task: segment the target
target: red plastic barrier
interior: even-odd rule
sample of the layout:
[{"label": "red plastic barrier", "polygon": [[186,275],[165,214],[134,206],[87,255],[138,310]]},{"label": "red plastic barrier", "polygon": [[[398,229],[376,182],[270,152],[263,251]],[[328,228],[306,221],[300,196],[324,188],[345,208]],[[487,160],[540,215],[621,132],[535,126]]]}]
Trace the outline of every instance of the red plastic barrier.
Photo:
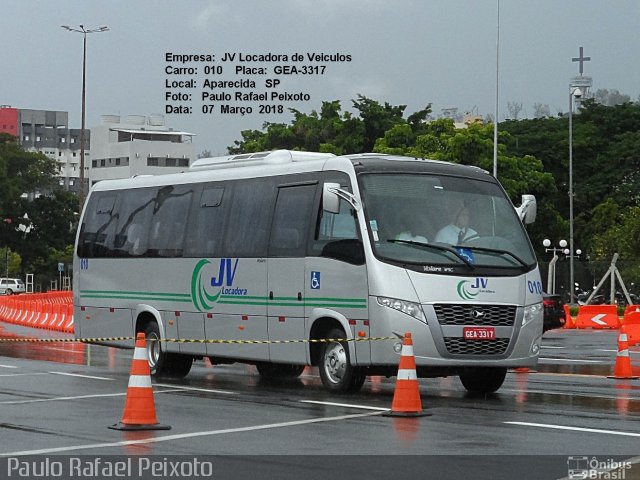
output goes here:
[{"label": "red plastic barrier", "polygon": [[0,321],[18,324],[36,328],[73,332],[73,318],[68,312],[73,310],[72,302],[73,296],[71,291],[55,291],[45,293],[16,295],[12,296],[0,296]]},{"label": "red plastic barrier", "polygon": [[640,344],[640,323],[638,324],[625,324],[624,327],[626,331],[628,339],[628,346],[632,346]]},{"label": "red plastic barrier", "polygon": [[579,307],[579,311],[575,321],[576,328],[581,329],[618,329],[621,324],[618,315],[616,305],[585,305]]},{"label": "red plastic barrier", "polygon": [[74,320],[74,309],[72,304],[68,304],[67,307],[67,318],[64,325],[62,325],[62,331],[66,332],[67,333],[75,333]]},{"label": "red plastic barrier", "polygon": [[636,325],[640,324],[640,305],[630,305],[626,307],[623,320],[623,325],[632,325],[632,324]]}]

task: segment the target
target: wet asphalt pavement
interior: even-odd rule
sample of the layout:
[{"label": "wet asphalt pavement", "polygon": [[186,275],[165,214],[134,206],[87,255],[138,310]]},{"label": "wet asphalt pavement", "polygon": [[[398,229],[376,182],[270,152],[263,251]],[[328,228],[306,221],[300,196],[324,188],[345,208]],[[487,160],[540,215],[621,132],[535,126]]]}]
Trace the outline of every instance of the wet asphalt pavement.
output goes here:
[{"label": "wet asphalt pavement", "polygon": [[[558,330],[545,333],[539,368],[525,373],[510,372],[503,387],[495,394],[480,398],[468,395],[457,378],[423,379],[419,384],[423,407],[432,415],[420,418],[392,418],[381,415],[391,404],[396,379],[371,376],[357,395],[337,396],[325,392],[315,369],[307,368],[299,379],[275,384],[262,381],[253,366],[233,365],[212,366],[208,361],[197,361],[187,379],[180,381],[154,381],[154,397],[158,422],[171,426],[169,431],[123,432],[106,428],[122,418],[133,351],[71,343],[0,343],[0,457],[79,455],[130,455],[134,456],[205,455],[222,456],[219,479],[227,467],[239,472],[240,464],[250,472],[263,472],[256,478],[321,477],[328,463],[354,475],[369,471],[386,478],[397,473],[401,460],[408,479],[442,467],[456,475],[471,471],[476,474],[466,478],[568,478],[567,462],[573,458],[624,459],[640,470],[640,380],[610,380],[617,354],[617,331]],[[26,336],[61,337],[65,335],[0,323],[0,337]],[[640,375],[640,346],[630,348],[634,374]],[[631,468],[624,478],[633,478]]]}]

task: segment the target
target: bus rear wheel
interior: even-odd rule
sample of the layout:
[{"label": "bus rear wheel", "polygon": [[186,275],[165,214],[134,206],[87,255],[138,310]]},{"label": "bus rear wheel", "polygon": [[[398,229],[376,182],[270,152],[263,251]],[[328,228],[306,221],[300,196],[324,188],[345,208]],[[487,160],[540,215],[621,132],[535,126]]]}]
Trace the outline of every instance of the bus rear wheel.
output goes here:
[{"label": "bus rear wheel", "polygon": [[502,385],[506,376],[507,368],[497,367],[477,367],[465,370],[460,375],[461,382],[467,391],[476,394],[486,394],[496,392]]},{"label": "bus rear wheel", "polygon": [[[330,392],[342,394],[359,391],[363,384],[366,377],[362,371],[351,364],[349,353],[349,347],[347,342],[331,341],[323,343],[320,353],[319,373],[324,387]],[[332,329],[327,333],[327,338],[332,339],[341,339],[345,338],[345,334],[343,330],[339,329]]]},{"label": "bus rear wheel", "polygon": [[144,332],[147,340],[147,357],[152,375],[160,377],[183,378],[187,376],[191,368],[193,361],[192,357],[171,352],[167,352],[163,349],[159,327],[156,322],[150,322],[147,326]]}]

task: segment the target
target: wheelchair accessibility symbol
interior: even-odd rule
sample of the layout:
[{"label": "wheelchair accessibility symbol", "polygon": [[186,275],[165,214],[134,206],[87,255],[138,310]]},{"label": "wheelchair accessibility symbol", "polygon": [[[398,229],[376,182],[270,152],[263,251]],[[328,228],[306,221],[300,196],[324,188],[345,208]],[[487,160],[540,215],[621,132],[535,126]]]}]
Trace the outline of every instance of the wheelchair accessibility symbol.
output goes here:
[{"label": "wheelchair accessibility symbol", "polygon": [[320,277],[320,272],[315,271],[311,271],[311,279],[310,286],[311,284],[311,289],[320,289],[321,284]]}]

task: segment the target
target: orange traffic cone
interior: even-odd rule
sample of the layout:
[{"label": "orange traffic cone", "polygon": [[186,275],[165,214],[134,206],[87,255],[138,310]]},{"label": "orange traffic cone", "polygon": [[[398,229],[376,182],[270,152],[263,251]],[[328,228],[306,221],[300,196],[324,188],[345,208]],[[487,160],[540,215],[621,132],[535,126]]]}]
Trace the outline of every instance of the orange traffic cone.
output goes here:
[{"label": "orange traffic cone", "polygon": [[411,333],[406,332],[404,337],[401,355],[392,405],[390,412],[385,413],[386,416],[392,416],[415,417],[432,415],[423,411],[419,390],[413,346]]},{"label": "orange traffic cone", "polygon": [[564,304],[565,318],[565,323],[563,327],[565,329],[576,329],[576,326],[575,321],[571,315],[570,308],[567,304]]},{"label": "orange traffic cone", "polygon": [[126,399],[123,416],[119,423],[108,427],[108,428],[118,430],[167,430],[172,427],[159,424],[156,417],[154,400],[150,374],[150,369],[147,358],[146,347],[146,340],[143,333],[138,333],[137,335]]},{"label": "orange traffic cone", "polygon": [[608,376],[608,378],[619,379],[636,379],[640,377],[633,375],[631,363],[628,347],[628,338],[625,326],[620,327],[618,339],[618,351],[613,376]]}]

